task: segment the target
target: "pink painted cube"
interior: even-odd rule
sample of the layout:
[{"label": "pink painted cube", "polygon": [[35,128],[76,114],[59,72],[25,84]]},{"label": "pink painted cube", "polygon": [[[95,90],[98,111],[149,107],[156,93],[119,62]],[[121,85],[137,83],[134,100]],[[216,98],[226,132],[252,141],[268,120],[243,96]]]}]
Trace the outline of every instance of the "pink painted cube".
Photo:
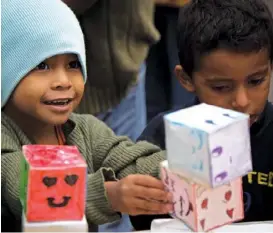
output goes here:
[{"label": "pink painted cube", "polygon": [[225,185],[220,186],[214,189],[208,188],[192,182],[185,178],[172,172],[168,168],[167,160],[161,163],[161,178],[167,190],[173,192],[174,212],[170,214],[175,218],[182,220],[188,227],[197,232],[206,232],[221,226],[243,219],[244,217],[243,199],[242,182],[241,178],[238,178]]},{"label": "pink painted cube", "polygon": [[26,218],[28,222],[47,221],[74,220],[80,220],[84,217],[85,206],[86,188],[87,166],[85,161],[75,146],[58,146],[36,145],[27,145],[22,147],[24,156],[22,160],[21,171],[20,200],[21,200]]}]

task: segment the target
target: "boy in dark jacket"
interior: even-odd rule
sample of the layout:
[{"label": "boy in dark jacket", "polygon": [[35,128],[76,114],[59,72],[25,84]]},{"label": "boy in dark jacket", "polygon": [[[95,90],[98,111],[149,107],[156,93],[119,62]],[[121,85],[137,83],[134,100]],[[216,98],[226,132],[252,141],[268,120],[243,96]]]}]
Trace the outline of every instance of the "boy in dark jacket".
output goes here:
[{"label": "boy in dark jacket", "polygon": [[[181,9],[178,30],[178,41],[180,64],[176,66],[175,71],[180,83],[188,90],[196,93],[196,99],[186,107],[201,103],[205,103],[250,114],[251,145],[252,149],[253,171],[243,178],[244,199],[245,217],[243,221],[256,221],[273,220],[273,106],[267,101],[271,77],[273,53],[273,23],[271,15],[265,4],[259,0],[195,0]],[[163,116],[167,113],[162,113],[150,122],[140,138],[153,142],[165,150],[165,134]],[[156,218],[169,217],[167,215],[159,216],[145,216],[131,217],[131,221],[136,230],[149,229],[152,220]],[[236,135],[229,135],[235,138]]]}]

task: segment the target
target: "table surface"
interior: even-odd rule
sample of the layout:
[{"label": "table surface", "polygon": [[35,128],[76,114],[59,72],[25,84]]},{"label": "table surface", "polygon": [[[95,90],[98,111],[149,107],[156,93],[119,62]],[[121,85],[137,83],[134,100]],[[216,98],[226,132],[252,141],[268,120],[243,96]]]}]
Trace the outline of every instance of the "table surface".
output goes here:
[{"label": "table surface", "polygon": [[[246,225],[261,224],[273,224],[273,219],[272,221],[268,221],[258,222],[249,222],[237,223],[231,225]],[[143,231],[135,231],[138,232],[143,232],[143,233],[147,232],[147,233],[152,231],[150,230],[145,230]]]}]

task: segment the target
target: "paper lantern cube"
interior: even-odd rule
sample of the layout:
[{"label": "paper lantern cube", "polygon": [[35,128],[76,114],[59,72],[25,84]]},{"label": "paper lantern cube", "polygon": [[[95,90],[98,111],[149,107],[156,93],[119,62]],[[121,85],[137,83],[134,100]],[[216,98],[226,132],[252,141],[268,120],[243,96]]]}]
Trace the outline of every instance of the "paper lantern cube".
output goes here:
[{"label": "paper lantern cube", "polygon": [[176,173],[183,172],[184,176],[192,178],[197,183],[210,187],[216,187],[226,183],[233,179],[248,174],[252,169],[252,165],[249,128],[249,116],[241,113],[205,104],[202,104],[165,115],[164,118],[166,134],[166,141],[167,157],[170,169]]},{"label": "paper lantern cube", "polygon": [[84,215],[85,207],[86,188],[87,166],[85,161],[75,146],[58,146],[36,145],[27,145],[22,147],[24,156],[22,160],[21,174],[20,197],[26,218],[28,222],[47,221],[74,220],[82,220]]},{"label": "paper lantern cube", "polygon": [[168,168],[167,160],[161,163],[161,177],[166,189],[173,193],[174,211],[171,215],[173,217],[182,220],[188,227],[197,232],[206,232],[224,225],[243,219],[244,217],[243,199],[242,182],[241,178],[237,178],[229,183],[213,189],[196,184],[185,178],[172,172]]}]

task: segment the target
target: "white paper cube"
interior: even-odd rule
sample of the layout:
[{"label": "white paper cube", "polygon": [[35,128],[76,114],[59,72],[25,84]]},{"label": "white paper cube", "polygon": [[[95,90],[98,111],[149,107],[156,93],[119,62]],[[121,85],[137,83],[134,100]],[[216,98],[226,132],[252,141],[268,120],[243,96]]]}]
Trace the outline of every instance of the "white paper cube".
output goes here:
[{"label": "white paper cube", "polygon": [[81,220],[67,221],[57,221],[37,222],[28,222],[26,219],[24,214],[23,216],[23,222],[22,220],[23,226],[23,232],[88,232],[88,226],[87,221],[85,217]]},{"label": "white paper cube", "polygon": [[251,150],[250,145],[249,120],[249,116],[245,114],[206,104],[200,104],[195,106],[177,111],[164,116],[166,136],[166,141],[167,157],[169,164],[169,168],[176,173],[186,176],[195,182],[210,187],[216,187],[226,183],[238,177],[246,174],[252,170]]}]

